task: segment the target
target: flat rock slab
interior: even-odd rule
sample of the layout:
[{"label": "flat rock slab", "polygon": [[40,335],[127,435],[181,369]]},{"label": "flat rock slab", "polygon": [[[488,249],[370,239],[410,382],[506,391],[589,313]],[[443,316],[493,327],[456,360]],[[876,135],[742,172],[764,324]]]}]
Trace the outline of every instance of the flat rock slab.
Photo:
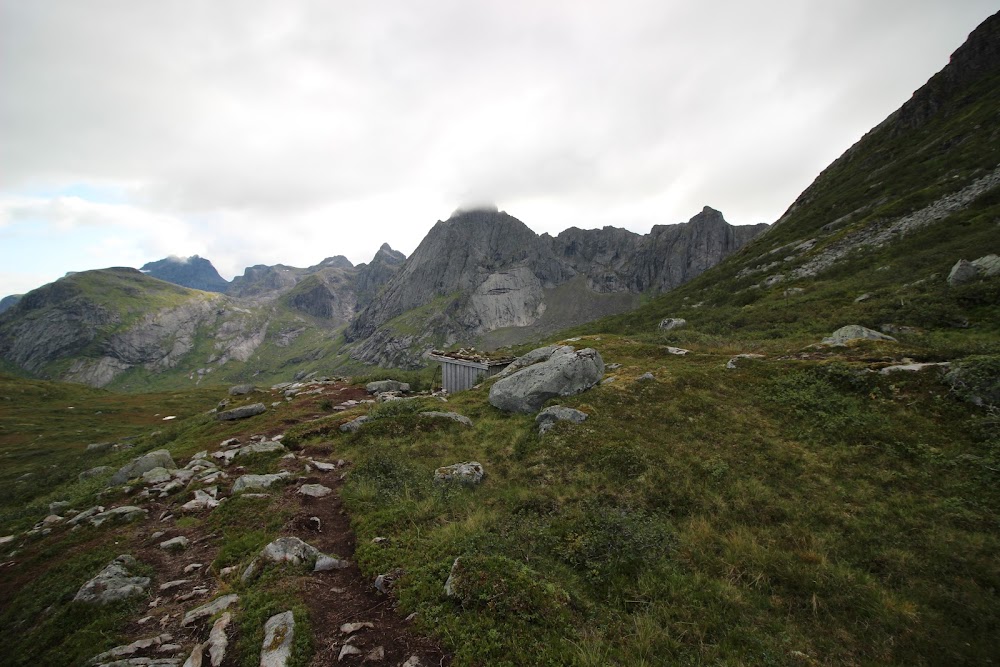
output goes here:
[{"label": "flat rock slab", "polygon": [[188,626],[202,619],[210,617],[229,608],[233,604],[239,601],[239,596],[235,594],[229,594],[220,597],[206,604],[196,608],[186,613],[182,620],[182,626]]},{"label": "flat rock slab", "polygon": [[562,406],[557,405],[546,408],[539,412],[535,419],[535,423],[539,428],[539,433],[543,434],[549,430],[559,421],[569,421],[573,423],[581,423],[587,419],[588,415],[582,411]]},{"label": "flat rock slab", "polygon": [[290,477],[290,473],[286,472],[272,474],[258,475],[249,474],[240,476],[233,485],[232,493],[237,493],[245,490],[262,489],[267,488],[276,483]]},{"label": "flat rock slab", "polygon": [[216,414],[216,419],[220,421],[225,421],[242,419],[258,415],[266,412],[267,408],[263,403],[256,403],[223,411]]},{"label": "flat rock slab", "polygon": [[822,343],[825,345],[845,345],[850,342],[861,340],[870,340],[877,341],[898,342],[895,338],[878,332],[859,325],[847,325],[837,330],[829,337],[823,339]]},{"label": "flat rock slab", "polygon": [[269,618],[264,627],[264,638],[261,651],[260,662],[260,667],[285,667],[291,656],[294,637],[294,616],[292,611],[286,611]]},{"label": "flat rock slab", "polygon": [[168,451],[161,449],[146,454],[135,459],[118,470],[111,478],[108,483],[109,487],[120,485],[131,479],[156,468],[173,469],[177,467]]},{"label": "flat rock slab", "polygon": [[130,597],[143,594],[151,581],[148,577],[132,576],[128,571],[137,565],[136,559],[129,555],[120,555],[112,561],[97,575],[82,586],[74,597],[74,601],[102,605],[126,599]]},{"label": "flat rock slab", "polygon": [[484,467],[479,462],[473,461],[454,464],[438,468],[435,472],[434,478],[435,482],[456,482],[464,484],[473,485],[479,484],[485,475]]},{"label": "flat rock slab", "polygon": [[95,527],[99,527],[105,523],[116,524],[129,522],[146,518],[148,514],[148,510],[135,506],[122,506],[97,513],[89,518],[89,522]]},{"label": "flat rock slab", "polygon": [[256,442],[242,447],[237,451],[240,456],[257,453],[280,452],[287,451],[285,447],[279,442],[273,441],[265,441],[263,442]]},{"label": "flat rock slab", "polygon": [[471,419],[458,413],[452,412],[428,411],[418,413],[422,417],[446,419],[454,421],[469,427],[473,426]]},{"label": "flat rock slab", "polygon": [[321,498],[330,495],[333,490],[320,484],[305,484],[298,489],[298,493],[301,495],[317,498]]}]

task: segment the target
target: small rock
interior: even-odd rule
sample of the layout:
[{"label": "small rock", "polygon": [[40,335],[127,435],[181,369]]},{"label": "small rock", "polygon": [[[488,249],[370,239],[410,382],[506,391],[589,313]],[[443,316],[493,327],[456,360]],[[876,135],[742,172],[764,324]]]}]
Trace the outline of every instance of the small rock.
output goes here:
[{"label": "small rock", "polygon": [[370,394],[376,394],[395,391],[402,392],[410,392],[410,384],[392,380],[379,381],[371,382],[366,385],[366,391]]},{"label": "small rock", "polygon": [[234,494],[245,490],[266,488],[291,476],[289,472],[281,472],[283,473],[259,475],[243,475],[238,478],[234,484],[232,491]]},{"label": "small rock", "polygon": [[359,430],[364,423],[370,421],[370,416],[364,415],[343,424],[339,428],[339,430],[344,433],[353,433]]},{"label": "small rock", "polygon": [[199,643],[194,646],[190,655],[184,663],[182,667],[203,667],[203,660],[204,644]]},{"label": "small rock", "polygon": [[237,455],[242,456],[257,453],[263,453],[279,451],[286,451],[286,449],[280,442],[272,441],[263,441],[249,444],[240,448]]},{"label": "small rock", "polygon": [[687,324],[686,320],[681,318],[665,318],[660,321],[658,328],[667,331],[679,328],[685,327]]},{"label": "small rock", "polygon": [[304,484],[297,490],[300,495],[316,498],[321,498],[331,494],[333,490],[320,484]]},{"label": "small rock", "polygon": [[543,409],[535,418],[535,422],[539,429],[539,434],[544,434],[549,430],[559,421],[570,421],[574,423],[581,423],[587,419],[588,415],[582,411],[557,405]]},{"label": "small rock", "polygon": [[473,422],[466,416],[453,412],[424,411],[419,413],[420,416],[432,418],[439,418],[448,419],[470,427],[473,426]]},{"label": "small rock", "polygon": [[[122,507],[112,508],[94,515],[89,518],[89,522],[95,527],[99,527],[105,523],[113,524],[124,523],[146,518],[149,511],[135,506],[120,506]],[[79,518],[84,513],[82,513],[73,519]]]},{"label": "small rock", "polygon": [[666,351],[670,354],[679,356],[683,356],[689,354],[690,350],[685,349],[671,346],[666,346]]},{"label": "small rock", "polygon": [[391,571],[377,576],[374,582],[375,589],[381,593],[388,594],[396,580],[405,572],[400,568],[396,568]]},{"label": "small rock", "polygon": [[897,372],[919,372],[926,368],[937,367],[946,369],[950,367],[950,362],[929,362],[927,363],[911,363],[888,366],[878,371],[882,375],[888,375]]},{"label": "small rock", "polygon": [[344,644],[341,649],[338,658],[338,662],[343,661],[345,657],[352,655],[358,655],[363,654],[361,650],[350,644]]},{"label": "small rock", "polygon": [[952,268],[948,276],[947,281],[948,285],[955,286],[969,282],[975,279],[979,275],[979,270],[974,264],[961,258]]},{"label": "small rock", "polygon": [[321,553],[317,558],[312,572],[317,572],[348,568],[350,564],[348,561],[335,558]]},{"label": "small rock", "polygon": [[264,625],[264,637],[260,659],[260,667],[285,667],[291,655],[294,637],[294,617],[292,611],[287,611],[271,617]]},{"label": "small rock", "polygon": [[385,651],[382,646],[378,646],[372,650],[366,655],[365,660],[371,662],[376,662],[381,661],[385,659]]},{"label": "small rock", "polygon": [[164,483],[170,481],[171,477],[171,473],[166,469],[162,467],[157,467],[145,472],[142,475],[143,482],[148,485],[155,485]]},{"label": "small rock", "polygon": [[158,467],[166,469],[176,469],[177,467],[167,450],[161,449],[146,454],[135,459],[118,470],[111,478],[108,483],[109,486],[117,486],[123,484],[132,478],[140,476],[144,473]]},{"label": "small rock", "polygon": [[418,655],[413,655],[404,662],[400,667],[423,667]]},{"label": "small rock", "polygon": [[163,583],[159,587],[160,592],[165,592],[177,588],[178,588],[190,582],[190,579],[182,579],[180,580],[175,580]]},{"label": "small rock", "polygon": [[184,551],[189,545],[189,539],[184,536],[178,536],[160,543],[160,548],[165,550],[176,551]]},{"label": "small rock", "polygon": [[228,644],[228,640],[226,634],[226,629],[231,621],[231,613],[225,612],[214,624],[209,636],[208,647],[212,667],[218,667],[222,664]]},{"label": "small rock", "polygon": [[203,564],[199,563],[192,563],[188,565],[183,570],[185,574],[189,574],[192,572],[199,570],[203,568]]},{"label": "small rock", "polygon": [[483,466],[478,462],[472,461],[470,462],[459,463],[441,467],[435,471],[434,480],[437,482],[445,482],[456,481],[464,484],[473,485],[479,484],[482,480],[485,474]]},{"label": "small rock", "polygon": [[869,293],[864,293],[855,298],[854,301],[856,303],[860,303],[867,300],[871,298],[872,295]]},{"label": "small rock", "polygon": [[331,463],[311,460],[310,462],[318,471],[323,472],[328,472],[332,471],[336,469],[336,465]]},{"label": "small rock", "polygon": [[242,419],[258,415],[266,412],[267,408],[263,403],[256,403],[220,412],[216,414],[216,419],[220,421],[225,421]]},{"label": "small rock", "polygon": [[650,372],[646,372],[637,378],[638,380],[643,381],[650,381],[655,379],[654,375]]},{"label": "small rock", "polygon": [[239,596],[235,594],[229,594],[220,597],[207,604],[198,607],[186,613],[182,620],[181,625],[186,627],[204,618],[208,618],[216,614],[225,610],[230,606],[239,600]]},{"label": "small rock", "polygon": [[352,634],[364,628],[374,628],[374,624],[371,622],[357,622],[353,623],[345,623],[340,626],[340,632],[344,634]]},{"label": "small rock", "polygon": [[133,567],[138,563],[133,556],[127,555],[120,555],[112,561],[97,575],[82,586],[74,597],[74,601],[101,605],[119,601],[137,595],[141,595],[149,585],[150,581],[148,577],[131,576],[127,569]]},{"label": "small rock", "polygon": [[732,370],[737,368],[738,360],[743,359],[755,359],[764,358],[764,355],[751,353],[743,353],[735,356],[728,361],[725,368]]}]

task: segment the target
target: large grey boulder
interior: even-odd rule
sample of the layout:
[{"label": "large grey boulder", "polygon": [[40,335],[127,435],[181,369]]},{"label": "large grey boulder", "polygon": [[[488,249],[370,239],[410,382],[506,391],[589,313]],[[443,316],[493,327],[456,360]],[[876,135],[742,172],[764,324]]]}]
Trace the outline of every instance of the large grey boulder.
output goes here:
[{"label": "large grey boulder", "polygon": [[1000,256],[990,254],[979,258],[971,262],[961,259],[953,266],[947,279],[947,283],[951,286],[961,285],[981,277],[989,277],[1000,274]]},{"label": "large grey boulder", "polygon": [[535,364],[547,361],[552,357],[575,352],[575,348],[568,346],[551,345],[535,349],[517,358],[500,372],[495,376],[498,378],[503,378],[511,375],[518,371]]},{"label": "large grey boulder", "polygon": [[266,407],[262,402],[243,406],[217,413],[216,419],[222,421],[236,420],[255,416],[266,412]]},{"label": "large grey boulder", "polygon": [[553,355],[546,361],[532,365],[495,382],[490,389],[489,400],[492,405],[507,412],[533,413],[539,410],[546,401],[552,398],[574,395],[586,390],[600,382],[604,371],[604,363],[599,353],[595,349],[588,348],[577,352]]},{"label": "large grey boulder", "polygon": [[293,612],[289,610],[271,617],[266,622],[264,628],[264,637],[260,659],[260,667],[285,667],[291,656],[294,638],[294,629],[295,625]]},{"label": "large grey boulder", "polygon": [[104,605],[142,594],[148,586],[151,580],[147,577],[132,576],[129,572],[129,568],[134,568],[137,563],[136,559],[129,555],[120,555],[112,561],[97,575],[82,586],[74,597],[74,601],[90,604]]},{"label": "large grey boulder", "polygon": [[543,409],[536,417],[535,422],[539,429],[539,434],[542,435],[552,428],[559,421],[569,421],[573,423],[581,423],[587,419],[588,415],[582,411],[562,406],[556,405]]},{"label": "large grey boulder", "polygon": [[228,392],[230,396],[235,396],[249,394],[255,390],[255,386],[252,384],[239,384],[229,388]]},{"label": "large grey boulder", "polygon": [[118,470],[111,478],[108,483],[109,487],[120,485],[133,478],[138,477],[145,473],[158,467],[169,469],[177,468],[168,450],[163,449],[150,452],[135,459]]},{"label": "large grey boulder", "polygon": [[837,330],[829,337],[823,339],[822,343],[825,345],[845,345],[850,342],[860,340],[865,340],[897,342],[895,338],[878,332],[859,325],[847,325]]},{"label": "large grey boulder", "polygon": [[374,394],[393,391],[406,392],[410,392],[410,384],[393,380],[372,381],[366,385],[367,393]]},{"label": "large grey boulder", "polygon": [[687,323],[686,320],[681,318],[665,318],[660,321],[658,328],[665,331],[686,327]]}]

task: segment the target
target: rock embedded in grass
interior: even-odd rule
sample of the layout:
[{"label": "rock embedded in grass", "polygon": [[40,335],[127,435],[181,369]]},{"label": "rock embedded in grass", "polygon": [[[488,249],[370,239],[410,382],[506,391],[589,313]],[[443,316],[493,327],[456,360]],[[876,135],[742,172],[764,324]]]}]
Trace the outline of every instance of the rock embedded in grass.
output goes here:
[{"label": "rock embedded in grass", "polygon": [[418,413],[422,417],[448,419],[470,427],[474,425],[471,419],[463,415],[453,412],[427,411]]},{"label": "rock embedded in grass", "polygon": [[332,493],[332,489],[329,488],[320,484],[304,484],[297,490],[300,495],[316,498],[322,498]]},{"label": "rock embedded in grass", "polygon": [[575,423],[581,423],[587,419],[588,415],[582,411],[558,405],[545,408],[535,417],[535,422],[539,429],[539,434],[542,435],[552,428],[559,421],[569,421]]},{"label": "rock embedded in grass", "polygon": [[545,402],[553,398],[569,396],[585,391],[600,382],[604,371],[603,359],[595,349],[588,348],[575,352],[554,354],[547,360],[527,367],[497,381],[490,388],[489,401],[495,407],[508,412],[533,413],[538,411]]},{"label": "rock embedded in grass", "polygon": [[235,594],[229,594],[220,597],[204,605],[198,607],[186,613],[182,620],[181,625],[186,627],[202,619],[211,617],[220,612],[224,611],[239,600],[239,596]]},{"label": "rock embedded in grass", "polygon": [[372,419],[366,415],[364,415],[343,424],[339,427],[340,432],[347,433],[353,433],[359,430],[363,424],[364,424]]},{"label": "rock embedded in grass", "polygon": [[260,667],[285,667],[291,656],[294,637],[294,629],[295,625],[293,612],[290,610],[273,616],[266,621],[264,628],[264,638],[261,651],[260,662]]},{"label": "rock embedded in grass", "polygon": [[256,403],[223,411],[216,414],[216,419],[220,421],[228,421],[242,419],[258,415],[266,412],[267,408],[263,403]]},{"label": "rock embedded in grass", "polygon": [[387,392],[392,392],[396,391],[405,393],[410,391],[410,384],[393,380],[372,381],[366,385],[366,391],[370,394],[377,394]]},{"label": "rock embedded in grass", "polygon": [[253,474],[243,475],[238,478],[234,484],[232,491],[234,494],[245,490],[262,489],[266,488],[291,476],[287,471],[281,473],[257,475]]},{"label": "rock embedded in grass", "polygon": [[474,461],[442,466],[435,471],[434,478],[434,482],[444,483],[453,481],[469,485],[475,485],[480,484],[485,475],[485,471],[481,463]]},{"label": "rock embedded in grass", "polygon": [[235,385],[229,388],[228,393],[231,396],[236,396],[248,394],[252,392],[257,388],[252,384],[238,384],[240,385]]},{"label": "rock embedded in grass", "polygon": [[838,329],[829,337],[823,339],[822,344],[833,346],[840,346],[858,340],[867,340],[893,342],[898,342],[895,338],[878,332],[859,325],[848,325]]},{"label": "rock embedded in grass", "polygon": [[687,324],[686,320],[681,318],[663,318],[658,325],[659,330],[669,331],[671,330],[685,327]]},{"label": "rock embedded in grass", "polygon": [[99,573],[80,588],[74,597],[74,601],[90,604],[103,605],[123,600],[144,593],[150,582],[149,577],[133,576],[128,571],[137,565],[136,559],[129,555],[123,554],[114,559]]},{"label": "rock embedded in grass", "polygon": [[183,551],[188,547],[190,542],[186,536],[178,536],[160,543],[160,548],[169,551]]},{"label": "rock embedded in grass", "polygon": [[123,484],[130,479],[141,475],[156,468],[173,469],[177,468],[169,452],[164,449],[160,449],[146,454],[135,459],[118,470],[108,482],[108,486],[115,486]]}]

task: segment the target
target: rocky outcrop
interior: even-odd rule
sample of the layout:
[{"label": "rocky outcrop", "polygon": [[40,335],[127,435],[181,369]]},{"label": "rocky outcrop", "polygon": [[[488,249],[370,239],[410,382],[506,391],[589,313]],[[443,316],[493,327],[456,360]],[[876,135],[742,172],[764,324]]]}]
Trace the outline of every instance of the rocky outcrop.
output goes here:
[{"label": "rocky outcrop", "polygon": [[129,571],[137,565],[136,559],[129,555],[120,555],[111,562],[97,575],[82,586],[74,597],[74,601],[90,604],[102,605],[120,601],[134,596],[143,594],[150,582],[149,577],[132,576]]},{"label": "rocky outcrop", "polygon": [[194,255],[184,258],[173,256],[145,264],[140,271],[154,278],[182,286],[199,290],[223,293],[227,291],[230,283],[222,278],[209,260]]},{"label": "rocky outcrop", "polygon": [[147,472],[157,468],[175,469],[176,466],[168,450],[155,450],[135,459],[118,470],[108,482],[109,486],[114,486],[122,484],[131,479],[142,475]]},{"label": "rocky outcrop", "polygon": [[8,310],[17,304],[21,299],[24,295],[9,295],[0,299],[0,314]]},{"label": "rocky outcrop", "polygon": [[847,325],[836,330],[830,336],[823,339],[822,344],[834,346],[845,345],[851,342],[862,340],[896,342],[895,338],[878,332],[859,325]]},{"label": "rocky outcrop", "polygon": [[495,407],[508,412],[530,413],[538,411],[546,401],[552,398],[577,394],[599,383],[604,373],[604,364],[599,353],[595,349],[588,348],[574,353],[554,355],[547,360],[527,367],[495,382],[490,388],[489,401]]}]

